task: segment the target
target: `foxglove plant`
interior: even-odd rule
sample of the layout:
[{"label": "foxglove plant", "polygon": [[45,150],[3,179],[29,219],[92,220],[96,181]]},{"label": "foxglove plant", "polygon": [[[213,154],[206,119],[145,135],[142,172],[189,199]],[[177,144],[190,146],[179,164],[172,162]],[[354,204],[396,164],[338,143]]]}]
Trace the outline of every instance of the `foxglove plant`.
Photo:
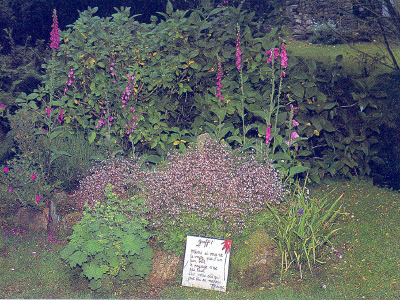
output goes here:
[{"label": "foxglove plant", "polygon": [[245,144],[246,140],[246,135],[247,131],[245,125],[244,101],[245,99],[243,84],[243,76],[242,63],[241,59],[242,53],[240,46],[241,41],[240,28],[239,24],[237,22],[237,29],[236,27],[237,32],[236,49],[236,66],[239,71],[240,75],[240,80],[241,100],[241,105],[242,103],[241,112],[242,123],[243,137],[243,144]]},{"label": "foxglove plant", "polygon": [[[289,180],[292,184],[294,175],[306,171],[308,168],[294,163],[295,153],[289,149],[294,145],[296,151],[298,148],[297,142],[300,138],[299,134],[292,129],[300,124],[294,118],[294,113],[298,108],[290,105],[289,119],[286,123],[288,128],[285,132],[286,140],[285,142],[279,132],[278,123],[278,118],[281,109],[280,100],[282,89],[283,78],[286,76],[285,71],[288,65],[288,58],[285,44],[282,44],[280,48],[275,48],[271,49],[266,52],[267,57],[267,63],[271,63],[272,71],[271,83],[272,87],[270,97],[269,107],[265,114],[265,119],[267,127],[266,131],[265,144],[270,153],[269,156],[274,159],[277,147],[280,147],[284,154],[282,157],[282,155],[278,153],[279,159],[275,166],[284,174],[285,180]],[[276,91],[276,80],[275,63],[280,59],[279,65],[280,69],[280,74],[279,78],[278,91]],[[273,141],[271,149],[269,146],[272,140]],[[274,115],[274,121],[272,119]]]}]

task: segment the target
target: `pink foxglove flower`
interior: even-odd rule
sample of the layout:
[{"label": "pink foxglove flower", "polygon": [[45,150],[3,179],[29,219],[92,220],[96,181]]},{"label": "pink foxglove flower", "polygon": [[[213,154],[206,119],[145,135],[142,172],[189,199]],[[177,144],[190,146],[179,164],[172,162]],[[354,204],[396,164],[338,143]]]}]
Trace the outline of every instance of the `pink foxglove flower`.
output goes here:
[{"label": "pink foxglove flower", "polygon": [[288,61],[287,52],[285,48],[285,45],[286,44],[282,43],[280,55],[281,59],[281,65],[283,68],[287,68]]},{"label": "pink foxglove flower", "polygon": [[8,171],[9,173],[9,168],[8,167],[4,167],[3,171],[7,173]]},{"label": "pink foxglove flower", "polygon": [[[266,55],[270,55],[271,56],[267,59],[267,63],[268,63],[272,62],[273,58],[275,60],[278,58],[279,54],[279,49],[277,48],[273,48],[275,49],[271,49],[266,52]],[[271,52],[274,51],[274,54]]]},{"label": "pink foxglove flower", "polygon": [[292,121],[294,127],[298,126],[299,125],[299,121],[298,123],[294,118]]},{"label": "pink foxglove flower", "polygon": [[271,136],[271,129],[269,125],[267,125],[266,134],[266,138],[265,143],[267,146],[272,139]]},{"label": "pink foxglove flower", "polygon": [[242,66],[241,65],[241,58],[242,52],[240,46],[241,39],[240,38],[240,29],[238,24],[237,29],[237,33],[236,50],[236,56],[237,60],[236,61],[237,69],[240,70]]},{"label": "pink foxglove flower", "polygon": [[53,28],[50,34],[51,36],[50,40],[51,40],[50,48],[54,48],[58,50],[60,42],[59,33],[60,30],[58,26],[58,21],[56,11],[54,8],[52,18],[53,16],[53,24],[50,26]]},{"label": "pink foxglove flower", "polygon": [[217,91],[216,98],[220,98],[222,102],[224,99],[224,98],[221,91],[222,87],[222,76],[223,74],[222,69],[222,65],[220,61],[218,63],[218,68],[217,85]]},{"label": "pink foxglove flower", "polygon": [[5,106],[5,104],[3,102],[1,105],[0,103],[0,108],[6,107]]},{"label": "pink foxglove flower", "polygon": [[37,205],[40,201],[41,199],[41,198],[38,194],[35,198],[36,200]]},{"label": "pink foxglove flower", "polygon": [[34,174],[32,174],[31,177],[32,180],[35,180],[36,179],[36,175]]},{"label": "pink foxglove flower", "polygon": [[46,112],[47,116],[50,116],[50,114],[53,109],[53,108],[50,107],[50,108],[45,109],[45,114]]}]

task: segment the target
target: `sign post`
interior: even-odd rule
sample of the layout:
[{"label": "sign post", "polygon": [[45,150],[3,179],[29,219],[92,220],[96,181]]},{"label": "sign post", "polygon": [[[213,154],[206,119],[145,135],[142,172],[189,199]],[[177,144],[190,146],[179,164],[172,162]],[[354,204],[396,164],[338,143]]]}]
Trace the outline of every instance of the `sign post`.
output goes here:
[{"label": "sign post", "polygon": [[224,240],[192,236],[187,236],[183,273],[182,285],[184,286],[200,288],[226,292],[226,287],[228,275],[229,264],[231,245],[231,240]]}]

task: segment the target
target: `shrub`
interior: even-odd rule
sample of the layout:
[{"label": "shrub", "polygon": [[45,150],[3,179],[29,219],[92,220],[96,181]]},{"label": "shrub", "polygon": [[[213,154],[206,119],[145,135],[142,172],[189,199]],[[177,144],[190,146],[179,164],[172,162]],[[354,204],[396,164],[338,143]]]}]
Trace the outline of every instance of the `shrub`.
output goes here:
[{"label": "shrub", "polygon": [[4,202],[12,206],[7,209],[16,209],[22,206],[23,207],[29,206],[37,210],[41,210],[44,206],[51,193],[54,188],[54,186],[47,181],[45,167],[37,162],[34,158],[24,155],[26,156],[16,156],[12,161],[8,161],[6,165],[2,169],[0,175],[1,193],[7,195]]},{"label": "shrub", "polygon": [[149,233],[144,229],[148,222],[144,219],[143,215],[146,211],[143,199],[135,196],[128,201],[119,199],[116,194],[111,192],[113,187],[109,184],[105,190],[106,201],[97,202],[92,209],[87,204],[82,221],[72,227],[74,231],[66,248],[60,252],[62,258],[68,262],[71,268],[81,267],[82,275],[90,280],[89,287],[94,290],[100,288],[104,277],[110,279],[117,278],[121,280],[140,279],[148,275],[152,267],[153,251],[147,244]]},{"label": "shrub", "polygon": [[92,207],[98,202],[104,201],[105,197],[104,190],[108,184],[113,184],[113,192],[121,196],[126,194],[129,187],[135,188],[135,184],[128,184],[128,177],[131,183],[138,182],[138,179],[142,177],[143,173],[138,165],[132,160],[130,161],[122,159],[114,159],[116,158],[102,161],[98,161],[89,171],[90,175],[87,176],[80,180],[78,191],[74,193],[75,200],[77,204],[78,209],[83,209],[85,203]]},{"label": "shrub", "polygon": [[233,234],[240,234],[251,224],[253,216],[266,208],[266,203],[280,202],[284,191],[279,174],[268,161],[262,163],[257,161],[254,156],[236,156],[223,145],[214,141],[206,140],[203,147],[196,147],[188,150],[185,154],[177,153],[169,154],[166,163],[145,178],[148,203],[151,214],[151,225],[165,250],[172,251],[183,251],[184,241],[188,234],[204,235],[225,238]]}]

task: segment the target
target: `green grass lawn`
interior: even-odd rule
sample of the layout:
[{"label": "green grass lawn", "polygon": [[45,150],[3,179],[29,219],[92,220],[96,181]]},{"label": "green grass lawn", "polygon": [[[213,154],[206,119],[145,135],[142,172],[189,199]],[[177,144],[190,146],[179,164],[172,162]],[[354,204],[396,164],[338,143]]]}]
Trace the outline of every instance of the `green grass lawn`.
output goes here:
[{"label": "green grass lawn", "polygon": [[164,298],[204,299],[224,299],[228,298],[235,299],[400,299],[400,193],[373,186],[370,182],[356,180],[352,181],[337,180],[330,183],[312,187],[311,192],[313,196],[320,197],[336,188],[332,195],[332,200],[336,199],[344,191],[344,195],[341,201],[345,212],[342,216],[339,224],[342,229],[333,240],[333,246],[344,256],[340,259],[328,246],[324,258],[327,264],[317,265],[313,274],[308,273],[300,280],[298,272],[287,273],[282,282],[277,281],[265,282],[251,290],[244,290],[240,288],[237,282],[228,282],[227,294],[177,286],[165,289],[160,295]]},{"label": "green grass lawn", "polygon": [[[371,74],[377,75],[386,72],[390,72],[391,69],[377,63],[374,59],[363,56],[360,51],[364,52],[374,57],[385,56],[389,57],[384,44],[377,42],[365,43],[356,43],[333,45],[323,45],[311,44],[306,41],[300,41],[289,39],[287,42],[287,48],[289,54],[309,58],[313,58],[318,61],[328,63],[334,62],[335,57],[339,55],[343,55],[343,65],[346,72],[360,76],[362,75],[362,68],[366,67],[371,69]],[[400,62],[400,45],[396,44],[391,44],[393,53],[399,64]],[[387,58],[381,60],[388,65],[392,65],[391,61]]]},{"label": "green grass lawn", "polygon": [[306,272],[301,280],[297,271],[288,271],[280,283],[279,276],[268,282],[262,282],[251,289],[242,287],[239,280],[232,278],[228,279],[227,293],[215,292],[193,288],[181,287],[177,278],[175,286],[169,286],[155,294],[145,285],[136,286],[132,285],[115,286],[104,293],[92,292],[87,286],[87,282],[67,266],[60,258],[58,253],[65,245],[65,239],[60,240],[50,234],[35,235],[30,233],[13,234],[12,230],[4,234],[0,244],[0,298],[143,298],[220,299],[389,299],[400,299],[400,193],[374,186],[369,182],[361,180],[346,181],[342,179],[323,184],[310,186],[311,196],[320,197],[336,188],[331,195],[332,201],[344,192],[341,202],[344,212],[340,217],[339,227],[342,228],[332,241],[334,247],[344,256],[335,255],[330,247],[326,247],[324,256],[325,264],[316,265],[313,274]]}]

